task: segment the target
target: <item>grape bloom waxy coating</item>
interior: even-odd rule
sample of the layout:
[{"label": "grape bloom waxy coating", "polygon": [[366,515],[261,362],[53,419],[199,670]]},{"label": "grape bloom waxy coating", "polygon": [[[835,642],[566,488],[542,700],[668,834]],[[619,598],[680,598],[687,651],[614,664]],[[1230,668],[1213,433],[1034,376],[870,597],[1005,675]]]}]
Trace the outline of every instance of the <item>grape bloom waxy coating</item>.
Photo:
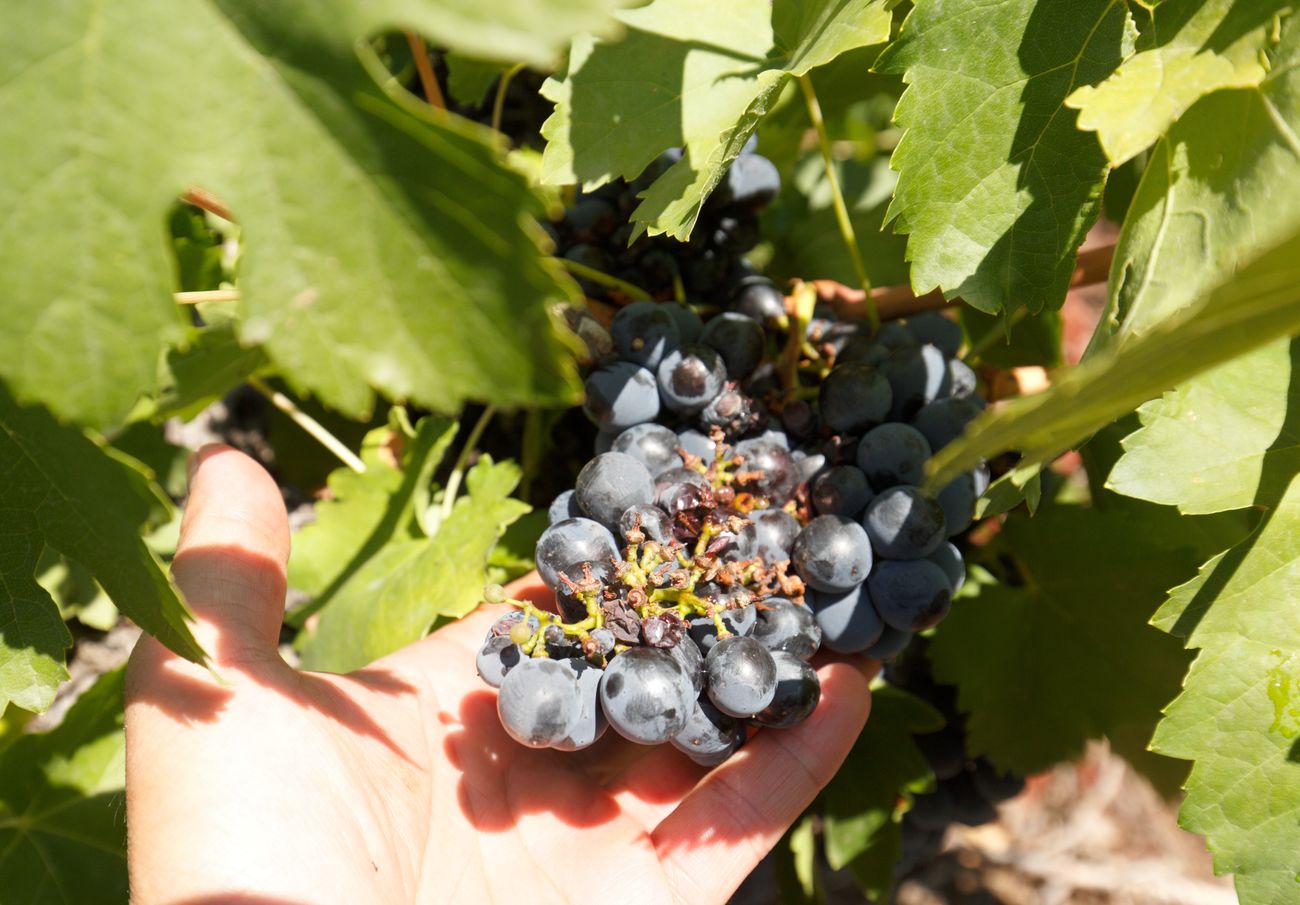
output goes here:
[{"label": "grape bloom waxy coating", "polygon": [[[592,344],[584,410],[597,430],[593,454],[549,507],[548,523],[536,544],[537,572],[556,597],[556,612],[522,601],[489,632],[475,663],[486,684],[498,689],[498,713],[507,732],[521,744],[575,752],[596,743],[608,731],[643,745],[668,744],[701,765],[715,766],[734,754],[754,731],[789,731],[812,715],[821,698],[816,662],[819,649],[890,659],[945,616],[965,578],[964,539],[989,476],[981,466],[934,494],[920,487],[931,454],[955,437],[983,407],[976,373],[955,357],[963,339],[959,325],[938,313],[884,323],[877,332],[790,299],[740,258],[757,239],[757,212],[776,190],[771,164],[747,148],[700,214],[698,243],[644,237],[629,245],[608,211],[630,210],[638,183],[606,186],[553,227],[560,253],[611,267],[655,297],[630,301],[585,278],[582,287],[613,310],[605,342]],[[588,323],[580,334],[589,339],[601,329]],[[496,586],[484,597],[496,601],[505,596]]]}]

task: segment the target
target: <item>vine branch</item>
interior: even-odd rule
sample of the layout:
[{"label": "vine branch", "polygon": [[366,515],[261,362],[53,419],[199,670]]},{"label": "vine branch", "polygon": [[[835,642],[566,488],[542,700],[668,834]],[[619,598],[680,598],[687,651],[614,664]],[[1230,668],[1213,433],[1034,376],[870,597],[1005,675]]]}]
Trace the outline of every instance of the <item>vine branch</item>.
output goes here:
[{"label": "vine branch", "polygon": [[446,110],[446,102],[432,67],[424,40],[419,35],[412,31],[406,31],[405,34],[413,56],[415,65],[426,100],[431,107],[440,110]]},{"label": "vine branch", "polygon": [[276,390],[259,377],[254,375],[249,377],[247,382],[300,427],[329,450],[347,466],[357,473],[365,473],[366,465],[355,453],[317,421],[299,408],[293,400]]}]

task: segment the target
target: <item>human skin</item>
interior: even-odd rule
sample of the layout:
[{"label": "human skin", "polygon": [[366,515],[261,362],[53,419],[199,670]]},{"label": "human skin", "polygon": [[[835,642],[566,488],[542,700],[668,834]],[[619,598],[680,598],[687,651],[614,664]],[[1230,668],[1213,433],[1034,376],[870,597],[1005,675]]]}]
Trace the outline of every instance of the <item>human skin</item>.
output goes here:
[{"label": "human skin", "polygon": [[[128,856],[135,905],[310,905],[317,903],[607,904],[614,889],[620,903],[722,904],[837,770],[868,716],[870,667],[862,660],[818,660],[823,699],[813,716],[794,730],[760,731],[726,764],[708,771],[668,746],[641,748],[610,734],[579,754],[522,748],[504,733],[495,713],[495,693],[475,675],[474,658],[488,627],[506,608],[488,607],[348,676],[295,671],[277,653],[290,541],[286,514],[276,485],[261,467],[235,450],[214,445],[198,452],[191,464],[191,491],[172,571],[195,615],[194,633],[211,658],[211,670],[183,660],[144,636],[129,661],[126,705]],[[509,588],[512,596],[543,599],[547,591],[532,575]]]}]

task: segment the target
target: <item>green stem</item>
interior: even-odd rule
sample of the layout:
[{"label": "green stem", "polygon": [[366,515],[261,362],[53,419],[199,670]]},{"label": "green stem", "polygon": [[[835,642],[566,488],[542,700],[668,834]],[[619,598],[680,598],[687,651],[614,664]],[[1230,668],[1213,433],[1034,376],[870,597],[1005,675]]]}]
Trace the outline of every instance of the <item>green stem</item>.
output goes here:
[{"label": "green stem", "polygon": [[629,297],[635,300],[651,300],[650,294],[644,290],[632,284],[572,260],[562,257],[556,259],[567,270],[575,276],[584,278],[594,283],[619,290]]},{"label": "green stem", "polygon": [[355,453],[317,421],[302,411],[292,399],[280,393],[256,376],[250,376],[246,382],[264,396],[278,409],[286,415],[295,423],[333,453],[346,465],[357,473],[365,473],[366,465]]},{"label": "green stem", "polygon": [[451,514],[469,458],[480,439],[489,422],[496,412],[495,406],[488,405],[483,411],[463,445],[447,482],[442,503],[442,513],[444,518]]},{"label": "green stem", "polygon": [[494,101],[491,119],[491,128],[500,133],[504,103],[508,86],[515,75],[524,68],[524,63],[519,63],[506,70],[500,77]]},{"label": "green stem", "polygon": [[870,292],[871,286],[860,253],[855,233],[842,192],[829,137],[812,82],[808,75],[798,77],[810,119],[816,131],[829,185],[831,190],[833,206],[839,230],[860,285],[866,294],[865,302],[870,323],[874,332],[880,325],[880,319]]}]

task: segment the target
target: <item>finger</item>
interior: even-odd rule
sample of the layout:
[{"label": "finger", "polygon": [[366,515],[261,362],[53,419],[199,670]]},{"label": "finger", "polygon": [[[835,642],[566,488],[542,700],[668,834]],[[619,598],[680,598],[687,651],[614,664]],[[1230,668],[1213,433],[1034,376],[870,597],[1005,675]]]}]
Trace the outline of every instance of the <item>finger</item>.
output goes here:
[{"label": "finger", "polygon": [[654,831],[653,839],[670,882],[686,901],[725,901],[837,771],[866,721],[871,704],[866,672],[851,663],[833,662],[820,668],[822,699],[814,714],[796,729],[759,731],[734,757],[710,773]]},{"label": "finger", "polygon": [[252,459],[230,447],[214,444],[201,448],[190,460],[190,491],[171,572],[197,619],[193,632],[218,667],[236,665],[275,656],[286,590],[286,566],[290,545],[287,515],[279,490],[270,475]]}]

